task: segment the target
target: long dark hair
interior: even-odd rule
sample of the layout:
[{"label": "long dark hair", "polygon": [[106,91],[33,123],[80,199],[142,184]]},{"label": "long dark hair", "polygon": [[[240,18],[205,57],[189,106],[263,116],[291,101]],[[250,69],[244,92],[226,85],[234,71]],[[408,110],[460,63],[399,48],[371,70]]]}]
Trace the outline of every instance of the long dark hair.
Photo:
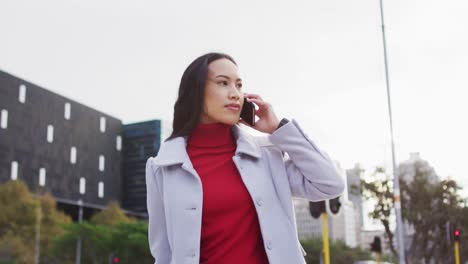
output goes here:
[{"label": "long dark hair", "polygon": [[194,127],[198,124],[200,116],[202,112],[205,91],[205,86],[208,75],[208,65],[212,62],[219,59],[227,59],[236,65],[238,65],[231,56],[223,53],[208,53],[199,57],[192,62],[183,73],[181,80],[177,99],[174,106],[173,129],[172,134],[164,141],[177,137],[190,135]]}]

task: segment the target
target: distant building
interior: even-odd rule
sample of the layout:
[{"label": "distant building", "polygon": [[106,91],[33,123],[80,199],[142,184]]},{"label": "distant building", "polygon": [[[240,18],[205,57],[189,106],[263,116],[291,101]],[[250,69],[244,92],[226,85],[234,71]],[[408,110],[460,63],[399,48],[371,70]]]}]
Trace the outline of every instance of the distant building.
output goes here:
[{"label": "distant building", "polygon": [[[402,178],[408,183],[412,182],[417,172],[422,172],[427,176],[430,183],[436,183],[440,180],[435,171],[429,164],[429,163],[421,158],[419,152],[410,153],[409,159],[402,162],[398,165],[398,171]],[[361,232],[361,240],[360,244],[363,249],[370,248],[370,244],[373,240],[374,236],[379,236],[382,240],[383,253],[387,254],[391,254],[390,246],[386,243],[387,239],[385,233],[383,229],[375,230],[363,229]],[[406,250],[408,250],[411,245],[413,236],[415,231],[413,226],[409,224],[403,218],[403,235],[405,243]],[[393,244],[396,249],[397,246],[397,239],[396,235],[393,239]],[[392,229],[392,231],[395,235],[397,232]],[[354,173],[348,173],[348,180],[350,175]],[[353,170],[357,171],[360,169],[355,169]]]},{"label": "distant building", "polygon": [[[328,216],[327,218],[329,237],[332,240],[342,240],[347,245],[351,247],[356,247],[360,244],[357,243],[360,233],[355,230],[355,209],[353,205],[350,201],[343,201],[342,207],[340,209],[341,212],[336,216]],[[303,199],[294,199],[294,204],[296,216],[296,220],[298,231],[298,235],[300,240],[316,238],[322,238],[322,218],[315,219],[310,215],[309,206],[309,202]]]},{"label": "distant building", "polygon": [[398,172],[403,178],[406,182],[411,182],[416,174],[416,170],[419,170],[427,176],[430,183],[434,184],[440,181],[438,176],[435,171],[426,160],[423,160],[420,156],[419,152],[410,153],[410,158],[407,160],[400,163],[398,167]]},{"label": "distant building", "polygon": [[[339,214],[336,216],[330,216],[327,218],[329,237],[332,240],[341,240],[351,247],[357,247],[360,230],[356,228],[357,210],[353,203],[347,199],[347,191],[346,189],[342,196],[342,205]],[[309,202],[303,199],[293,199],[294,209],[295,207],[296,220],[298,231],[299,240],[314,238],[322,238],[322,218],[315,219],[310,215]],[[344,179],[345,173],[338,162],[335,163],[336,168]]]},{"label": "distant building", "polygon": [[83,205],[85,218],[104,207],[112,200],[119,202],[128,213],[141,217],[146,217],[146,192],[144,178],[144,163],[148,157],[156,155],[159,148],[161,132],[159,120],[155,120],[136,124],[123,125],[121,120],[50,91],[4,72],[0,70],[0,182],[11,180],[23,180],[33,193],[50,192],[58,202],[58,206],[76,219],[79,204]]},{"label": "distant building", "polygon": [[356,164],[354,168],[346,170],[347,188],[347,192],[349,201],[351,201],[354,207],[355,231],[357,234],[357,244],[361,244],[361,236],[359,235],[364,224],[363,204],[362,197],[360,191],[360,187],[361,175],[364,170],[359,164]]},{"label": "distant building", "polygon": [[[421,173],[426,176],[430,184],[435,184],[440,181],[440,180],[433,167],[431,167],[429,163],[421,158],[419,152],[410,153],[409,159],[400,163],[398,166],[398,171],[401,176],[407,183],[411,183],[416,175],[416,173]],[[403,218],[403,230],[405,245],[406,250],[409,250],[412,242],[415,231],[414,226],[410,224],[405,220]],[[431,260],[431,264],[432,262],[435,260]]]},{"label": "distant building", "polygon": [[125,209],[137,212],[146,213],[146,192],[145,167],[148,157],[156,156],[160,146],[160,141],[155,139],[161,138],[161,124],[160,120],[154,120],[143,122],[125,125],[123,132],[124,145],[123,164],[123,182],[122,187],[123,191],[122,204]]},{"label": "distant building", "polygon": [[322,228],[321,219],[314,219],[311,215],[309,209],[309,202],[306,200],[298,198],[294,198],[293,201],[297,226],[297,230],[299,239],[302,240],[314,238],[322,238]]},{"label": "distant building", "polygon": [[173,129],[172,128],[172,122],[164,119],[162,119],[161,122],[161,142],[165,141],[171,134]]}]

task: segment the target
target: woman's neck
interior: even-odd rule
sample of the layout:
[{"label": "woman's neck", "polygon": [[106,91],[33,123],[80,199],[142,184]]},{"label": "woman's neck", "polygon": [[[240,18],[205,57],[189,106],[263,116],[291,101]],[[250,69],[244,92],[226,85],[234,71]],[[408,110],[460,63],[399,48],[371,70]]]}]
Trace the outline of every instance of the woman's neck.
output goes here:
[{"label": "woman's neck", "polygon": [[227,145],[233,145],[234,141],[233,137],[231,133],[231,126],[223,123],[218,122],[216,123],[199,123],[192,131],[191,135],[189,136],[187,146],[194,147],[217,147]]}]

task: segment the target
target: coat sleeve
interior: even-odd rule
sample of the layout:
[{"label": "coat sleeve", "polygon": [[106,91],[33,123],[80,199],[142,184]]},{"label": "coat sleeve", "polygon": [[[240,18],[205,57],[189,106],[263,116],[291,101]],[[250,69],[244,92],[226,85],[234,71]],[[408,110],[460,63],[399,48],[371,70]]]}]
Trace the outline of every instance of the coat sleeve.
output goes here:
[{"label": "coat sleeve", "polygon": [[155,259],[155,264],[169,264],[171,257],[171,251],[169,246],[167,232],[163,199],[155,178],[155,171],[152,164],[152,156],[146,161],[146,180],[147,202],[147,208],[149,220],[148,221],[148,237],[150,250],[152,255]]},{"label": "coat sleeve", "polygon": [[327,154],[319,149],[316,145],[303,131],[297,122],[293,119],[272,133],[269,137],[270,141],[283,152],[287,152],[288,156],[284,161],[292,196],[306,199],[312,201],[316,201],[335,198],[343,192],[344,188],[344,179],[340,176],[333,163]]}]

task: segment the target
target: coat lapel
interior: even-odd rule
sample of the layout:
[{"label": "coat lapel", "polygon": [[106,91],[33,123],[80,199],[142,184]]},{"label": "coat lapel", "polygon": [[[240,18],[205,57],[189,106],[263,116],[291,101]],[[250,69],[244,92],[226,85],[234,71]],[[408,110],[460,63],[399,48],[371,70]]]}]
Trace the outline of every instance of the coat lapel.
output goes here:
[{"label": "coat lapel", "polygon": [[[155,159],[155,165],[162,166],[169,166],[179,164],[186,164],[182,167],[185,167],[189,169],[193,168],[191,164],[190,159],[187,153],[186,149],[188,137],[177,137],[163,143]],[[243,154],[259,159],[261,156],[261,152],[259,147],[252,136],[247,132],[243,130],[238,124],[231,126],[231,130],[236,140],[237,146],[235,156],[241,156],[238,154]]]}]

